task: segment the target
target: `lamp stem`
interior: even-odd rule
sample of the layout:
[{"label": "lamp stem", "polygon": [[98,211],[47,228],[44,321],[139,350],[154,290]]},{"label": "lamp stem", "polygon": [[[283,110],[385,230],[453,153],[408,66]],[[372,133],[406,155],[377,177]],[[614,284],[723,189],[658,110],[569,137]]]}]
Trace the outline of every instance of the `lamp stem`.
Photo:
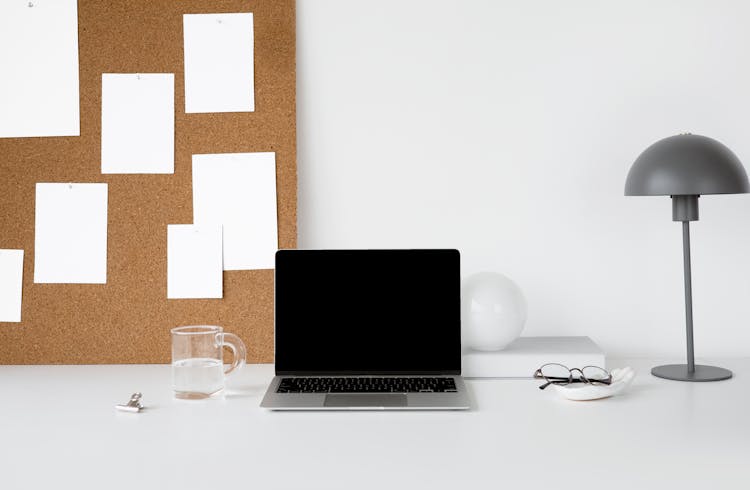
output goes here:
[{"label": "lamp stem", "polygon": [[683,237],[684,280],[685,294],[686,327],[687,347],[687,357],[688,373],[695,373],[693,334],[692,290],[691,281],[690,239],[689,221],[682,221]]}]

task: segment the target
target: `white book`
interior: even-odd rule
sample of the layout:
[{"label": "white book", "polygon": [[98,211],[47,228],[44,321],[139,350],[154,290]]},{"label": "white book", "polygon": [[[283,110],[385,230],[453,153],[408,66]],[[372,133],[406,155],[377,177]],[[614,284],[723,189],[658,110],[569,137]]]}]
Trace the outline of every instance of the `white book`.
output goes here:
[{"label": "white book", "polygon": [[605,368],[605,355],[601,348],[588,337],[584,336],[573,336],[547,337],[521,337],[517,339],[501,351],[478,351],[468,349],[464,351],[462,362],[462,376],[469,378],[531,378],[536,370],[544,364],[549,363],[557,363],[572,368],[581,368],[585,366],[597,366]]}]

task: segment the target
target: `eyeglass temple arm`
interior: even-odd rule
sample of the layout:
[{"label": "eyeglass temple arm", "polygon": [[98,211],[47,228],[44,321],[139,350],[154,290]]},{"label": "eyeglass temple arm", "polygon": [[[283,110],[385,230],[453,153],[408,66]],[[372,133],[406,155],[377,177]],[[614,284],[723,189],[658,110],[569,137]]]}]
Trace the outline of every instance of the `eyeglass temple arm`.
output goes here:
[{"label": "eyeglass temple arm", "polygon": [[568,379],[570,378],[552,377],[543,378],[547,380],[547,382],[539,387],[539,389],[543,390],[551,384],[555,384],[558,382],[565,382],[565,384],[578,383],[590,383],[588,384],[599,383],[609,385],[611,384],[611,379],[605,380],[591,380],[578,378]]},{"label": "eyeglass temple arm", "polygon": [[546,383],[538,387],[541,391],[551,384],[553,384],[557,381],[573,382],[569,379],[571,378],[553,377],[544,377],[540,375],[542,374],[537,375],[537,373],[535,373],[534,377],[537,378],[541,377],[547,381]]}]

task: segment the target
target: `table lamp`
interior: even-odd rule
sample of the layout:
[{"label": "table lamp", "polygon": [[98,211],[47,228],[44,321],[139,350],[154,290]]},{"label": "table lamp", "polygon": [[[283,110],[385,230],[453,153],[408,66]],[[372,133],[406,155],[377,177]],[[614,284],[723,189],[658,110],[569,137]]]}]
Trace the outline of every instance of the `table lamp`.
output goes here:
[{"label": "table lamp", "polygon": [[700,365],[695,365],[694,356],[689,223],[698,220],[698,198],[702,195],[748,193],[750,189],[746,172],[738,158],[726,146],[708,137],[690,134],[683,134],[662,139],[650,146],[635,161],[628,174],[625,186],[625,196],[644,196],[667,195],[672,199],[672,220],[682,222],[687,351],[687,364],[662,365],[652,369],[652,374],[661,378],[684,381],[716,381],[731,378],[733,372],[719,367]]}]

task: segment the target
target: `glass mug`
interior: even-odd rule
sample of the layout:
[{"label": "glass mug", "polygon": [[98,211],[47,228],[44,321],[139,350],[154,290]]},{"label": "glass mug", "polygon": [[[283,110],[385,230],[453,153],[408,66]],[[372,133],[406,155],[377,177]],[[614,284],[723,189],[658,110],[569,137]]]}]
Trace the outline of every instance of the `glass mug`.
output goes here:
[{"label": "glass mug", "polygon": [[[173,389],[176,397],[184,399],[200,399],[209,397],[223,390],[226,376],[242,368],[246,361],[246,349],[244,344],[238,336],[230,333],[224,333],[222,327],[216,326],[184,326],[171,329],[172,345],[172,365]],[[233,353],[233,361],[230,367],[224,372],[223,347],[228,347]]]}]

